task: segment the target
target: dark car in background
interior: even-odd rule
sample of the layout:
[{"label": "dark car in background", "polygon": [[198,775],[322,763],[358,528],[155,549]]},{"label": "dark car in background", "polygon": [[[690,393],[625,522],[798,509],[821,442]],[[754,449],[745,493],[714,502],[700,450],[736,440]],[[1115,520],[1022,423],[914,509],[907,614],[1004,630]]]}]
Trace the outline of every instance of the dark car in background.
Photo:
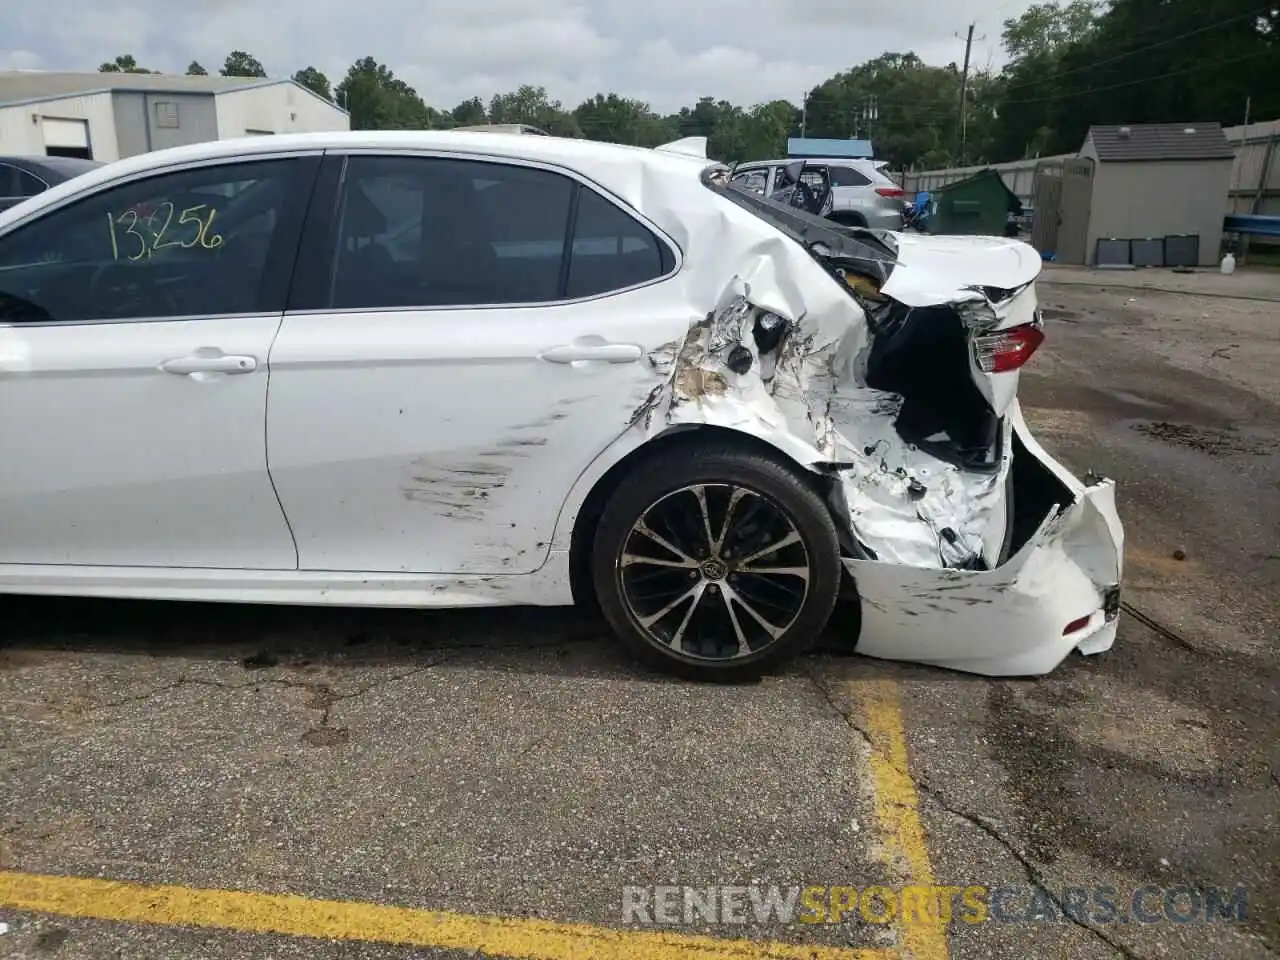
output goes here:
[{"label": "dark car in background", "polygon": [[78,158],[38,156],[0,156],[0,210],[6,209],[61,183],[101,166],[100,162]]}]

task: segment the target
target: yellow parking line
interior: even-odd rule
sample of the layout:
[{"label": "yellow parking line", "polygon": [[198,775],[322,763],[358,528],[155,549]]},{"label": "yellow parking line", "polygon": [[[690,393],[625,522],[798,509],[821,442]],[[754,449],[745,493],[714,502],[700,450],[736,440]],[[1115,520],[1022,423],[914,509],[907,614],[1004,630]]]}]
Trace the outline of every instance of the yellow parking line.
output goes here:
[{"label": "yellow parking line", "polygon": [[[875,812],[880,828],[879,834],[890,855],[900,859],[908,874],[909,884],[932,888],[936,885],[919,812],[919,797],[909,773],[906,737],[895,682],[887,680],[857,680],[850,684],[864,716],[866,731],[871,741],[870,768]],[[899,928],[902,950],[914,960],[948,960],[948,946],[945,925],[940,918],[934,923],[902,923]]]},{"label": "yellow parking line", "polygon": [[[532,960],[729,960],[888,960],[888,951],[721,939],[645,930],[627,930],[518,918],[491,917],[354,902],[318,900],[300,896],[134,883],[0,871],[0,906],[26,911],[114,921],[227,929],[239,931],[477,951],[489,956],[528,958]],[[916,960],[933,960],[934,954],[919,954]]]}]

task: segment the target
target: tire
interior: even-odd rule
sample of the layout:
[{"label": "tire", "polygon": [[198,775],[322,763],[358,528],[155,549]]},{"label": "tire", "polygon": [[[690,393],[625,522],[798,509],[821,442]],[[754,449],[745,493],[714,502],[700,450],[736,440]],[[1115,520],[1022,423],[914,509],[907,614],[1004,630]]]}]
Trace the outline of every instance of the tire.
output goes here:
[{"label": "tire", "polygon": [[592,555],[593,583],[602,612],[619,639],[643,660],[661,670],[694,679],[733,682],[755,679],[810,647],[826,625],[839,594],[842,568],[835,524],[824,502],[806,479],[777,459],[720,441],[701,446],[683,445],[640,464],[614,491],[597,526]]}]

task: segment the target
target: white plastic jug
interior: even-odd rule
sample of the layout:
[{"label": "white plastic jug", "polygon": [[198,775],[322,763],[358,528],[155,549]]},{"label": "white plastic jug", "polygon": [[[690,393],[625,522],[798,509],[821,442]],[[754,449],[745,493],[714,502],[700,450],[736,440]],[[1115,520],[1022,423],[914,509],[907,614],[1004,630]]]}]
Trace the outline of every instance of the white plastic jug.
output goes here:
[{"label": "white plastic jug", "polygon": [[1229,275],[1234,273],[1236,263],[1234,255],[1229,252],[1223,258],[1220,265],[1220,270],[1223,275]]}]

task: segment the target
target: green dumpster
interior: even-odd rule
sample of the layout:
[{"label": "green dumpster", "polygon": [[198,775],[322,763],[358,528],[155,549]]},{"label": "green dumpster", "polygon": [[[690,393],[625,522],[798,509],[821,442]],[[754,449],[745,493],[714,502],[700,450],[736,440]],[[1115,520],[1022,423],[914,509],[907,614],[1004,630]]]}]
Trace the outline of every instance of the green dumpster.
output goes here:
[{"label": "green dumpster", "polygon": [[935,234],[1005,236],[1009,231],[1010,214],[1016,217],[1021,214],[1021,204],[1017,197],[1005,184],[999,173],[992,169],[986,169],[970,177],[938,188],[933,194],[933,208],[928,220],[928,231]]}]

